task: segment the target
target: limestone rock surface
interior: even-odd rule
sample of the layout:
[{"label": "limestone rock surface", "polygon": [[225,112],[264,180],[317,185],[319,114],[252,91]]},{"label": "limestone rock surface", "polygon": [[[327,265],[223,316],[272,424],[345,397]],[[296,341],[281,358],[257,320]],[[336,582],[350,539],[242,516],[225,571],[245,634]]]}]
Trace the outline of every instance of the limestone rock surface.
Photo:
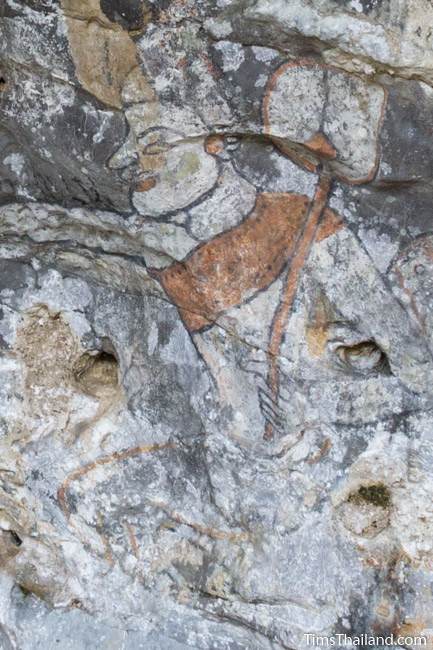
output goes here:
[{"label": "limestone rock surface", "polygon": [[306,650],[310,636],[394,635],[395,647],[415,648],[418,635],[433,649],[433,3],[429,0],[0,0],[0,649],[8,650],[90,649],[117,650]]}]

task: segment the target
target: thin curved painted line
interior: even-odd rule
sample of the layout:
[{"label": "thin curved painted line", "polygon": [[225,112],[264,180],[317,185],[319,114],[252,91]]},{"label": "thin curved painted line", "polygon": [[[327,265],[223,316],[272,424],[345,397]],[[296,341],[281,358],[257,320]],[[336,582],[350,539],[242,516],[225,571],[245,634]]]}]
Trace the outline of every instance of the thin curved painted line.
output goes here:
[{"label": "thin curved painted line", "polygon": [[57,497],[63,512],[68,519],[71,512],[67,505],[66,496],[68,488],[73,482],[78,480],[98,467],[120,461],[142,454],[154,452],[175,447],[175,444],[167,442],[158,444],[138,446],[124,450],[114,452],[106,456],[99,457],[94,461],[75,470],[64,480],[57,492]]},{"label": "thin curved painted line", "polygon": [[[276,137],[272,135],[269,114],[269,107],[272,93],[275,89],[277,83],[279,79],[286,70],[293,68],[301,68],[305,67],[331,71],[337,74],[348,75],[349,73],[334,66],[318,62],[313,59],[300,59],[300,60],[283,64],[272,74],[266,86],[263,102],[262,116],[265,134],[270,136],[277,147],[281,150]],[[374,165],[366,177],[358,179],[350,178],[335,170],[333,170],[335,177],[344,182],[350,185],[360,185],[371,182],[376,175],[380,159],[380,154],[378,140],[381,129],[383,125],[384,117],[389,95],[388,89],[381,85],[376,83],[384,93],[375,139],[376,143],[376,153]],[[317,166],[313,164],[301,155],[294,151],[293,161],[303,164],[308,171],[312,172],[316,170]],[[367,85],[367,83],[359,75],[355,75],[360,79]],[[282,151],[286,156],[291,157],[286,151]],[[303,146],[301,142],[299,146]]]},{"label": "thin curved painted line", "polygon": [[[269,366],[267,382],[274,400],[278,400],[280,384],[279,357],[284,337],[284,332],[290,315],[297,290],[301,273],[309,254],[317,232],[321,218],[324,213],[332,184],[332,178],[324,173],[319,179],[304,230],[299,240],[290,264],[286,277],[279,303],[272,322],[267,354],[269,359]],[[273,424],[267,421],[264,433],[264,439],[269,440],[273,438]]]}]

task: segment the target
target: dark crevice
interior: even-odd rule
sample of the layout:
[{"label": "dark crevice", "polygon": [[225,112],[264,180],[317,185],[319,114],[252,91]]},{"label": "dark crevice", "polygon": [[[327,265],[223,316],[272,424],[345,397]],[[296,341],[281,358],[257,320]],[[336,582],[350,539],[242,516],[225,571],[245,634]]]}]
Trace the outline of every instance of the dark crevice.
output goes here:
[{"label": "dark crevice", "polygon": [[9,533],[12,543],[16,546],[19,547],[21,546],[23,542],[19,535],[13,530],[10,530]]},{"label": "dark crevice", "polygon": [[336,352],[340,363],[353,373],[364,376],[380,374],[389,376],[392,375],[387,355],[383,351],[373,340],[366,340],[350,346],[344,345],[337,347]]}]

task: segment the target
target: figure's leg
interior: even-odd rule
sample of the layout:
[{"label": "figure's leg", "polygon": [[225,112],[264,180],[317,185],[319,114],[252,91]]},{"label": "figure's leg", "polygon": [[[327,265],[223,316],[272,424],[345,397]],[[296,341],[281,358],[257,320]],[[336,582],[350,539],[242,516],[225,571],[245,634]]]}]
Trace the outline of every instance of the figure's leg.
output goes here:
[{"label": "figure's leg", "polygon": [[[293,304],[299,282],[300,275],[307,259],[312,245],[322,216],[327,204],[332,183],[332,179],[328,174],[322,173],[319,178],[316,190],[303,231],[299,239],[289,266],[280,301],[275,313],[271,329],[268,350],[269,363],[267,381],[273,399],[276,405],[278,401],[280,379],[278,361],[282,342],[284,337],[284,333]],[[267,440],[272,440],[274,433],[274,424],[268,419],[263,436]]]}]

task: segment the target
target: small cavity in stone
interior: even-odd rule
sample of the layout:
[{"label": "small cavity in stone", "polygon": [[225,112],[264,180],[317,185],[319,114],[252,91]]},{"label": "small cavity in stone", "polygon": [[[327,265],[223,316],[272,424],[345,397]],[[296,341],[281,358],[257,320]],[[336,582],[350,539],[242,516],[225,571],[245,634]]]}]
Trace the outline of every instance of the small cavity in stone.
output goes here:
[{"label": "small cavity in stone", "polygon": [[341,362],[355,373],[364,375],[380,373],[381,374],[391,374],[389,363],[386,355],[374,341],[364,341],[351,346],[341,346],[337,348],[336,352]]},{"label": "small cavity in stone", "polygon": [[118,386],[118,362],[114,355],[103,351],[96,354],[86,353],[81,356],[76,363],[74,369],[74,374],[76,382],[84,392],[98,395],[101,391],[112,390]]},{"label": "small cavity in stone", "polygon": [[11,530],[12,531],[9,531],[12,543],[16,546],[19,547],[23,544],[22,540],[19,536],[15,531]]}]

